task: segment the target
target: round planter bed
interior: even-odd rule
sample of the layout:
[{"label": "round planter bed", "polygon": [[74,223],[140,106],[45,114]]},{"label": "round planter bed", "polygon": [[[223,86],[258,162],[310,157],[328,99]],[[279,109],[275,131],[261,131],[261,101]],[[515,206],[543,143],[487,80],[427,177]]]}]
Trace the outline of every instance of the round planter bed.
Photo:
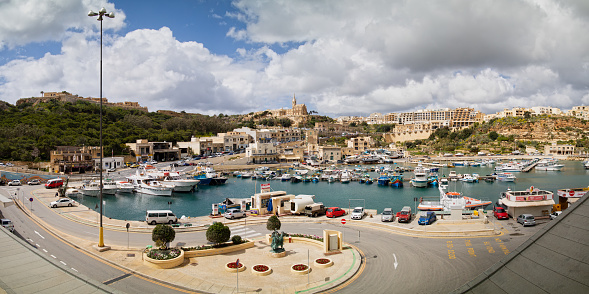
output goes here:
[{"label": "round planter bed", "polygon": [[296,264],[291,266],[291,272],[298,275],[304,275],[309,273],[310,271],[310,267],[309,267],[305,264]]},{"label": "round planter bed", "polygon": [[153,259],[147,256],[147,253],[143,253],[143,257],[144,263],[146,263],[150,265],[158,268],[165,269],[173,268],[180,265],[184,262],[184,251],[180,249],[180,255],[177,257],[171,259],[161,260],[157,259]]},{"label": "round planter bed", "polygon": [[256,264],[258,265],[254,265],[251,269],[251,272],[256,275],[260,276],[264,276],[268,275],[272,273],[272,268],[266,265],[262,264]]},{"label": "round planter bed", "polygon": [[234,262],[230,262],[225,264],[225,270],[231,272],[241,272],[245,270],[245,266],[240,261],[239,266],[240,267],[236,267],[236,263]]},{"label": "round planter bed", "polygon": [[316,258],[314,262],[314,266],[318,268],[326,268],[331,266],[334,264],[332,260],[328,258]]}]

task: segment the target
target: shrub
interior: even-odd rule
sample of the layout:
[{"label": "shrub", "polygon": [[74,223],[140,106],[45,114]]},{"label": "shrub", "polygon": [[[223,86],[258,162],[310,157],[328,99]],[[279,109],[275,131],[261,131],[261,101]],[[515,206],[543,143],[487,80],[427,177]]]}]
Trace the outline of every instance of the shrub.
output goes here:
[{"label": "shrub", "polygon": [[243,241],[241,237],[242,236],[237,235],[233,235],[235,236],[231,237],[231,242],[232,240],[233,244],[237,245],[243,243]]},{"label": "shrub", "polygon": [[266,225],[267,229],[271,231],[278,230],[281,228],[281,223],[277,216],[273,215],[268,220]]},{"label": "shrub", "polygon": [[229,240],[231,233],[229,227],[225,226],[223,223],[217,222],[216,222],[208,228],[206,233],[206,237],[208,241],[216,244],[217,245],[221,243],[227,242]]},{"label": "shrub", "polygon": [[153,229],[152,234],[152,239],[155,243],[160,249],[167,249],[167,244],[175,239],[175,233],[174,229],[170,226],[166,224],[159,224]]}]

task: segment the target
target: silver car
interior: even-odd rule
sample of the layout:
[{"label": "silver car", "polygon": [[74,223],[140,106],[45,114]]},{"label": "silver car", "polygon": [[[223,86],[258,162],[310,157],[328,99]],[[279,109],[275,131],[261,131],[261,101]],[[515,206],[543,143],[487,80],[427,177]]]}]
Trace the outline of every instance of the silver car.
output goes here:
[{"label": "silver car", "polygon": [[529,214],[523,214],[517,217],[517,222],[522,224],[524,227],[527,226],[531,226],[536,225],[535,219],[533,215]]},{"label": "silver car", "polygon": [[382,215],[381,213],[381,221],[384,222],[390,222],[394,221],[394,216],[392,208],[386,208],[383,211]]},{"label": "silver car", "polygon": [[237,208],[230,208],[224,213],[224,217],[228,219],[233,219],[237,218],[246,217],[246,213]]}]

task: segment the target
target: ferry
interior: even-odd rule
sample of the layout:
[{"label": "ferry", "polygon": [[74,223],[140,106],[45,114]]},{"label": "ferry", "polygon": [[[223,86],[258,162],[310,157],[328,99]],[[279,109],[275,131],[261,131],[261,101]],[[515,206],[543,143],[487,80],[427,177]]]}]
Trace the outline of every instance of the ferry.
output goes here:
[{"label": "ferry", "polygon": [[418,206],[418,210],[427,211],[450,211],[454,207],[458,207],[462,209],[472,209],[481,208],[491,204],[493,201],[486,201],[464,196],[458,192],[445,192],[444,189],[447,186],[441,185],[439,187],[440,197],[440,201],[420,201]]}]

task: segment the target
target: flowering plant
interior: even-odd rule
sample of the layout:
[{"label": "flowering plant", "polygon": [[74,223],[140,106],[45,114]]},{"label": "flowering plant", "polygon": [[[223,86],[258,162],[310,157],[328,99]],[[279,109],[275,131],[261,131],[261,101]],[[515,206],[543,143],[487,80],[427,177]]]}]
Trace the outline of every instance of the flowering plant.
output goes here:
[{"label": "flowering plant", "polygon": [[304,264],[296,264],[292,266],[292,269],[296,271],[304,271],[308,269],[308,266]]},{"label": "flowering plant", "polygon": [[152,259],[161,260],[167,260],[172,259],[178,257],[181,253],[180,249],[176,248],[172,248],[174,249],[165,249],[167,250],[159,249],[152,249],[148,251],[147,252],[147,256]]},{"label": "flowering plant", "polygon": [[[204,250],[216,248],[221,248],[230,246],[235,245],[239,245],[232,242],[226,242],[228,243],[224,243],[217,245],[202,245],[194,247],[182,247],[182,250],[187,251]],[[250,242],[250,241],[246,239],[242,239],[242,243],[245,243]]]},{"label": "flowering plant", "polygon": [[306,238],[323,242],[323,238],[319,236],[315,235],[301,234],[289,234],[290,237],[297,237]]},{"label": "flowering plant", "polygon": [[325,258],[319,258],[314,261],[317,262],[319,264],[326,264],[330,262],[332,260]]},{"label": "flowering plant", "polygon": [[236,262],[229,262],[228,264],[227,262],[227,267],[233,269],[235,269],[239,267],[239,268],[243,267],[243,264],[241,263],[240,262],[238,267]]},{"label": "flowering plant", "polygon": [[260,272],[264,272],[269,270],[269,267],[265,265],[255,265],[253,268],[253,270]]}]

